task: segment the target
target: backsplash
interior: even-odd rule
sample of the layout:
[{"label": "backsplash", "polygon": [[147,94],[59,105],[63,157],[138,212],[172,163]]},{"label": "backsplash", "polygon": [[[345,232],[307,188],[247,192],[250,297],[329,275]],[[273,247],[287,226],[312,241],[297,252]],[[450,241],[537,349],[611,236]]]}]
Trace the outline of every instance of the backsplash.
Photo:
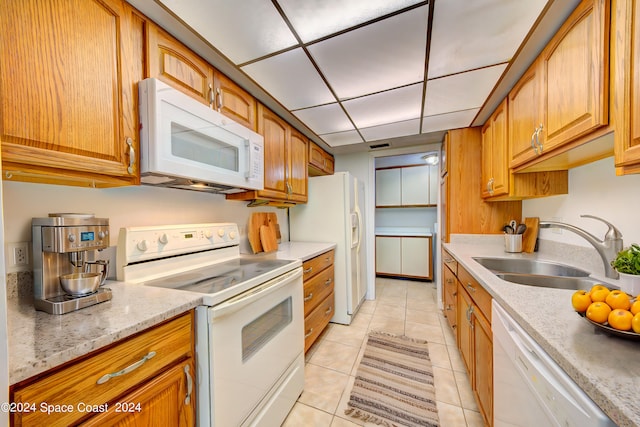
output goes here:
[{"label": "backsplash", "polygon": [[31,271],[22,271],[20,272],[8,273],[6,276],[6,281],[7,287],[6,289],[7,299],[10,304],[13,300],[22,299],[33,299],[33,275]]}]

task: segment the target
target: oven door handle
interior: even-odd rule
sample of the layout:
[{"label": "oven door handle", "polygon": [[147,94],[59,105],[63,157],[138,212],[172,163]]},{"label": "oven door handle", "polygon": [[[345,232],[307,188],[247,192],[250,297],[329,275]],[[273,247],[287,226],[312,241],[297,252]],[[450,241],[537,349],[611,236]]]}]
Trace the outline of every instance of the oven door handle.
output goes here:
[{"label": "oven door handle", "polygon": [[[220,304],[212,308],[212,318],[215,319],[222,317],[230,313],[237,311],[258,299],[278,290],[283,287],[288,285],[297,279],[302,277],[302,268],[300,267],[292,271],[286,273],[261,285],[255,287]],[[302,285],[299,290],[302,291]]]}]

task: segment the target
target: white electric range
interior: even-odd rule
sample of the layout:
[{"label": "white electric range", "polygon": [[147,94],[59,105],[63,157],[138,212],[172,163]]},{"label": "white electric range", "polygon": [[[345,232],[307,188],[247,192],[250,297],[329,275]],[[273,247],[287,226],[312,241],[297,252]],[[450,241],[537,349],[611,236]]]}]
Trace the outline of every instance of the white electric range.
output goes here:
[{"label": "white electric range", "polygon": [[196,352],[198,405],[197,416],[198,425],[219,427],[256,425],[265,426],[280,426],[304,387],[304,336],[302,267],[300,260],[283,260],[270,256],[241,255],[239,251],[239,234],[237,225],[232,223],[198,224],[124,228],[120,230],[117,259],[117,279],[133,284],[176,289],[202,294],[203,305],[196,308]]}]

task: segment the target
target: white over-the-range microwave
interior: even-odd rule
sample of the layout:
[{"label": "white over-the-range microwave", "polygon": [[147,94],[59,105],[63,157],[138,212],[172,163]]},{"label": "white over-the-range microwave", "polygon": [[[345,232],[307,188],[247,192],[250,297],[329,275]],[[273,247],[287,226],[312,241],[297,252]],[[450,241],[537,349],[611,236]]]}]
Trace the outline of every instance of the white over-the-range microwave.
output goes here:
[{"label": "white over-the-range microwave", "polygon": [[249,190],[260,190],[264,188],[264,140],[262,136],[155,78],[149,78],[139,82],[140,144],[140,160],[141,180],[142,184],[227,194]]}]

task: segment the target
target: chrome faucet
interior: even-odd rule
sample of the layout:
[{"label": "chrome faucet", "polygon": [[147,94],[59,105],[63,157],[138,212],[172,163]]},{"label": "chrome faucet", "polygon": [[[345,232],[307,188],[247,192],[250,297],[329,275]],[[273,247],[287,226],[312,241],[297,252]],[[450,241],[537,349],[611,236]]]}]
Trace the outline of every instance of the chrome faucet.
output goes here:
[{"label": "chrome faucet", "polygon": [[603,222],[608,226],[608,230],[605,235],[604,240],[599,239],[590,233],[575,226],[561,222],[549,221],[540,221],[539,228],[562,228],[574,232],[585,239],[592,244],[602,259],[604,266],[606,277],[616,279],[620,278],[618,272],[613,269],[611,262],[619,252],[623,250],[623,245],[622,234],[617,228],[607,221],[598,217],[590,215],[581,215],[581,217],[595,219]]}]

